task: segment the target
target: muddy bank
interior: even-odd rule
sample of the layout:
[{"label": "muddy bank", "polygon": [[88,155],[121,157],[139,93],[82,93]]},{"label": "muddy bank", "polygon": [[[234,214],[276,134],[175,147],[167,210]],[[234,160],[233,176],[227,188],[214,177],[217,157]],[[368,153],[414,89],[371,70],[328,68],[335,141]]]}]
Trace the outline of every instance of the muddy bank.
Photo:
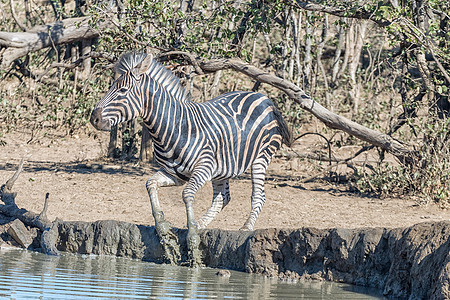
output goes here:
[{"label": "muddy bank", "polygon": [[[388,230],[382,229],[341,229],[319,230],[311,228],[292,230],[266,229],[248,233],[217,230],[205,230],[201,232],[203,260],[206,266],[231,269],[287,279],[323,279],[379,288],[388,296],[416,299],[442,299],[450,297],[449,285],[450,271],[450,222],[419,224],[408,228]],[[154,228],[113,221],[101,221],[93,223],[62,223],[58,225],[59,237],[57,244],[58,250],[79,253],[107,254],[125,256],[158,262],[163,262],[162,252]],[[185,245],[186,230],[178,230],[180,244]]]},{"label": "muddy bank", "polygon": [[[208,229],[200,231],[201,242],[200,247],[204,264],[209,267],[231,269],[286,279],[329,280],[378,288],[388,297],[416,299],[450,299],[450,221],[419,223],[411,227],[391,229],[375,228],[345,229],[317,229],[309,227],[298,229],[262,229],[251,232],[245,232]],[[22,169],[23,160],[14,176],[0,187],[0,235],[0,245],[6,244],[38,251],[57,256],[62,251],[84,254],[111,255],[134,258],[161,263],[165,262],[164,254],[154,227],[118,221],[70,222],[57,219],[53,222],[47,219],[48,193],[42,212],[38,214],[18,207],[15,202],[16,194],[12,189],[14,183]],[[186,242],[187,230],[175,229],[182,255],[187,255]],[[186,261],[188,257],[181,257],[182,261]]]},{"label": "muddy bank", "polygon": [[[388,230],[380,228],[354,229],[333,229],[325,230],[310,228],[305,228],[294,230],[270,229],[249,232],[227,231],[215,229],[201,231],[201,247],[204,265],[211,267],[225,268],[287,279],[308,279],[336,281],[379,288],[387,296],[414,299],[445,299],[450,297],[449,283],[450,275],[450,222],[439,222],[418,224],[411,227]],[[161,263],[165,261],[162,249],[153,226],[143,226],[117,221],[77,222],[66,222],[58,220],[53,223],[52,229],[47,229],[57,250],[83,254],[114,255],[139,259]],[[40,250],[43,238],[42,231],[33,230],[29,232],[34,235],[34,242],[30,243],[29,249]],[[184,254],[186,230],[176,230]],[[12,223],[5,223],[2,238],[11,241],[7,228]],[[12,220],[6,218],[4,222]]]}]

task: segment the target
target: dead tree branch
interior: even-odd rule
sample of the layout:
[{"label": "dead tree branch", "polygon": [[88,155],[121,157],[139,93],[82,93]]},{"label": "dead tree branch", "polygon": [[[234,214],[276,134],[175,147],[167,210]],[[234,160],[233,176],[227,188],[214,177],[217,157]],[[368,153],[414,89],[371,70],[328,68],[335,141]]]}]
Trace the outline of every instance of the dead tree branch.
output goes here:
[{"label": "dead tree branch", "polygon": [[12,189],[15,182],[19,176],[23,169],[23,167],[24,159],[22,158],[19,164],[18,168],[12,177],[4,184],[0,187],[0,198],[5,204],[6,205],[15,205],[14,198],[15,200],[16,193],[12,192]]},{"label": "dead tree branch", "polygon": [[[403,161],[409,157],[412,153],[404,144],[388,135],[366,127],[330,111],[321,105],[304,92],[300,87],[289,81],[278,77],[256,67],[246,63],[239,59],[225,59],[207,60],[196,58],[195,60],[204,74],[226,69],[232,69],[248,76],[259,82],[268,84],[284,92],[304,109],[312,114],[325,124],[329,128],[341,130],[359,139],[381,148],[391,153]],[[181,58],[188,57],[187,63],[191,63],[192,55],[176,52]],[[173,51],[168,54],[174,55]]]},{"label": "dead tree branch", "polygon": [[60,255],[60,253],[56,247],[56,243],[58,235],[58,227],[59,219],[54,222],[49,221],[46,214],[48,206],[49,193],[47,193],[45,197],[44,207],[40,215],[19,207],[15,203],[15,198],[17,194],[12,192],[12,187],[23,169],[24,160],[22,159],[19,164],[18,168],[15,173],[0,189],[0,199],[6,204],[0,206],[0,214],[20,220],[24,224],[31,227],[35,227],[42,231],[40,244],[43,253],[51,255]]},{"label": "dead tree branch", "polygon": [[90,39],[98,37],[101,31],[107,28],[114,27],[110,20],[99,23],[94,29],[89,22],[91,17],[80,17],[67,19],[49,24],[37,26],[25,32],[10,32],[0,31],[0,46],[6,47],[5,51],[1,53],[0,61],[0,65],[3,69],[9,67],[13,61],[33,51],[37,51],[41,49],[58,45],[75,42],[86,39]]},{"label": "dead tree branch", "polygon": [[22,159],[19,164],[18,168],[14,174],[5,184],[1,186],[0,191],[0,198],[4,203],[4,205],[0,204],[0,213],[10,217],[14,217],[19,219],[21,221],[26,225],[30,226],[37,227],[42,230],[47,229],[51,227],[52,223],[47,219],[46,214],[48,200],[48,196],[46,196],[43,213],[37,214],[18,207],[15,202],[16,193],[12,191],[13,186],[18,177],[23,170],[23,166],[24,160]]}]

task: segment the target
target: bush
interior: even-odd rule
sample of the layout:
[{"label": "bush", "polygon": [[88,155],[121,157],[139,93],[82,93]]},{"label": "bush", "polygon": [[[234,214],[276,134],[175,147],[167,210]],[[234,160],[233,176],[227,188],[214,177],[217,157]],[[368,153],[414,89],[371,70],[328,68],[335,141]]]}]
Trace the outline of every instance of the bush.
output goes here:
[{"label": "bush", "polygon": [[443,208],[450,208],[450,135],[449,131],[450,125],[450,119],[442,119],[434,118],[434,120],[430,120],[422,126],[423,138],[420,148],[417,152],[417,161],[406,163],[401,163],[395,166],[388,163],[379,163],[371,172],[366,169],[360,170],[356,183],[359,191],[365,193],[375,193],[381,196],[397,196],[406,194],[418,196],[417,200],[419,204],[426,205],[434,202]]}]

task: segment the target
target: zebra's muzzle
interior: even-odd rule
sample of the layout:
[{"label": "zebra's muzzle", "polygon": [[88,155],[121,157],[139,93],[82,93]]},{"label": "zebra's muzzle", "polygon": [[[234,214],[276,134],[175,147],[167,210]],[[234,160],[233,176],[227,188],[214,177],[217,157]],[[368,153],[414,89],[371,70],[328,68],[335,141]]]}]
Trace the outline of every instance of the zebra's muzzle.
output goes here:
[{"label": "zebra's muzzle", "polygon": [[110,122],[107,120],[103,119],[102,115],[103,109],[101,108],[97,108],[92,111],[90,119],[90,123],[98,130],[102,130],[107,131],[111,130]]}]

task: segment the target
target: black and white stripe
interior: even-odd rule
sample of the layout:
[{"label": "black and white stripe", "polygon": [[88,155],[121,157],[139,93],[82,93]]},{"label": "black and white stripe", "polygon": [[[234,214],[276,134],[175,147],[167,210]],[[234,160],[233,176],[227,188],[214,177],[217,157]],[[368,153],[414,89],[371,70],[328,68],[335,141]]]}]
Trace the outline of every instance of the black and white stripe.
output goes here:
[{"label": "black and white stripe", "polygon": [[264,95],[254,92],[230,92],[204,103],[191,102],[189,95],[180,83],[176,76],[150,57],[143,54],[131,54],[121,57],[115,68],[120,75],[102,100],[96,105],[90,121],[96,128],[107,130],[113,125],[141,116],[154,141],[155,157],[162,169],[146,182],[154,212],[160,210],[156,190],[160,186],[175,185],[187,183],[183,195],[188,215],[188,226],[196,224],[193,214],[192,205],[195,193],[207,181],[213,181],[213,202],[210,209],[199,219],[198,224],[200,228],[206,227],[230,200],[229,185],[228,180],[241,174],[250,168],[252,173],[252,206],[250,215],[242,229],[252,230],[255,222],[265,201],[264,188],[265,171],[274,153],[281,147],[282,143],[290,144],[291,138],[290,131],[273,103]]}]

